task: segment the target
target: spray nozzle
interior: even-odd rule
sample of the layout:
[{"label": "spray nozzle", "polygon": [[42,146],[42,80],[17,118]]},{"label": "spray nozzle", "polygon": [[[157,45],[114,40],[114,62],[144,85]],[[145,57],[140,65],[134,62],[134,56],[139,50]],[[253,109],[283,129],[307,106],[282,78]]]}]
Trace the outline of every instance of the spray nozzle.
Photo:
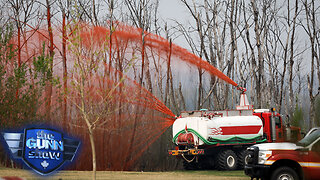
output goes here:
[{"label": "spray nozzle", "polygon": [[238,84],[237,89],[238,90],[239,90],[243,93],[245,93],[247,91],[246,88],[242,87],[241,88]]}]

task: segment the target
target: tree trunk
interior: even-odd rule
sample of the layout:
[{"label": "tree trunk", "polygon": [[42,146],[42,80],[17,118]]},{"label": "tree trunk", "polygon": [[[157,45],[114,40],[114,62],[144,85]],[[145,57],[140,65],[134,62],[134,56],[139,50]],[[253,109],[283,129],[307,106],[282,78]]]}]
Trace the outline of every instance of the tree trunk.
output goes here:
[{"label": "tree trunk", "polygon": [[306,14],[307,29],[307,33],[309,36],[309,38],[311,46],[311,63],[310,76],[308,75],[307,79],[308,83],[308,87],[310,102],[310,117],[309,128],[312,128],[315,123],[314,114],[315,114],[314,109],[314,101],[315,97],[313,95],[314,74],[314,63],[315,59],[317,56],[315,49],[316,26],[315,23],[315,17],[314,0],[311,1],[311,6],[309,11],[309,9],[307,0],[304,3]]},{"label": "tree trunk", "polygon": [[86,124],[88,129],[91,147],[92,153],[92,172],[93,170],[92,179],[95,180],[96,178],[96,153],[95,148],[94,137],[93,130],[94,130],[91,123],[90,122],[88,115],[86,111],[85,104],[85,99],[84,90],[85,92],[84,86],[86,79],[84,76],[84,74],[81,74],[80,91],[79,93],[81,98],[81,109],[80,109],[84,120]]},{"label": "tree trunk", "polygon": [[93,130],[90,126],[89,128],[89,135],[90,141],[92,152],[92,166],[93,170],[92,179],[95,180],[96,178],[96,155],[95,144],[94,139]]},{"label": "tree trunk", "polygon": [[202,103],[201,105],[203,93],[202,82],[202,72],[201,63],[200,66],[198,69],[199,82],[198,89],[198,100],[197,105],[198,109],[201,109],[202,107]]},{"label": "tree trunk", "polygon": [[253,9],[254,21],[255,27],[254,29],[256,37],[256,44],[258,51],[258,60],[259,64],[258,69],[258,76],[256,80],[256,84],[257,102],[257,108],[261,108],[262,104],[262,90],[264,86],[262,83],[263,79],[264,64],[262,47],[261,40],[261,36],[260,38],[261,33],[261,29],[260,29],[258,20],[259,14],[258,9],[257,9],[255,0],[251,0],[252,7]]},{"label": "tree trunk", "polygon": [[[17,36],[18,40],[18,48],[17,46],[18,50],[18,68],[22,67],[21,66],[21,28],[19,20],[18,19],[17,26],[17,30],[18,30],[17,34],[18,38]],[[18,80],[17,84],[16,95],[17,100],[19,96],[19,89],[20,83]]]},{"label": "tree trunk", "polygon": [[141,39],[142,37],[142,45],[141,56],[142,60],[141,71],[140,80],[140,84],[142,87],[144,74],[145,58],[145,48],[144,33],[142,29]]},{"label": "tree trunk", "polygon": [[170,38],[169,56],[168,54],[167,72],[166,87],[165,91],[164,102],[165,105],[168,106],[167,102],[168,98],[169,90],[170,76],[171,66],[170,68],[171,64],[171,58],[172,46],[172,42]]},{"label": "tree trunk", "polygon": [[47,97],[46,108],[47,116],[48,120],[50,119],[51,107],[52,86],[53,65],[54,48],[53,43],[53,35],[51,23],[51,13],[50,4],[49,0],[46,0],[47,6],[47,21],[48,25],[49,41],[49,57],[50,55],[49,65],[48,80],[45,90],[46,88],[46,99]]},{"label": "tree trunk", "polygon": [[182,91],[182,86],[180,81],[179,83],[179,92],[181,100],[182,107],[183,108],[181,109],[185,111],[186,109],[185,101]]},{"label": "tree trunk", "polygon": [[[236,23],[234,18],[235,2],[234,0],[231,0],[231,12],[229,22],[230,32],[231,44],[230,61],[228,62],[227,75],[229,77],[231,77],[232,70],[234,69],[235,50],[236,42],[234,27],[235,22]],[[226,84],[225,89],[225,108],[228,108],[228,102],[229,96],[228,98],[229,92],[229,84]]]},{"label": "tree trunk", "polygon": [[[296,0],[295,3],[295,15],[293,19],[292,30],[290,46],[290,50],[289,67],[289,117],[292,118],[293,116],[294,104],[293,106],[294,101],[293,86],[293,74],[294,56],[294,45],[295,31],[296,21],[298,10],[298,0]],[[289,0],[288,1],[288,8],[289,6]]]},{"label": "tree trunk", "polygon": [[[63,70],[63,85],[64,93],[68,92],[67,91],[67,66],[66,62],[67,60],[66,55],[67,57],[66,50],[66,42],[67,38],[66,33],[66,17],[65,12],[63,12],[62,16],[62,46]],[[67,98],[68,97],[64,96],[63,103],[63,127],[67,129]]]}]

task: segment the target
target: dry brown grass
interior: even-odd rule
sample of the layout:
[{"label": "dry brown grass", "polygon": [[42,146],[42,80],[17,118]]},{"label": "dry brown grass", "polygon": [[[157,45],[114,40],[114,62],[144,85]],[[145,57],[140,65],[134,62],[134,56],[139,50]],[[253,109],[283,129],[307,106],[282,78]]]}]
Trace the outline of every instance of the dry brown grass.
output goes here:
[{"label": "dry brown grass", "polygon": [[[183,171],[161,172],[135,172],[123,171],[125,172],[117,171],[97,171],[97,179],[124,180],[175,180],[183,179],[184,180],[190,180],[199,179],[204,180],[208,179],[223,180],[244,180],[249,178],[244,175],[242,171],[229,172],[211,171]],[[88,171],[61,171],[53,175],[44,177],[38,175],[26,170],[14,169],[4,168],[0,170],[0,177],[9,176],[16,176],[21,177],[27,179],[48,179],[65,180],[72,179],[70,180],[81,179],[91,179],[92,172]]]}]

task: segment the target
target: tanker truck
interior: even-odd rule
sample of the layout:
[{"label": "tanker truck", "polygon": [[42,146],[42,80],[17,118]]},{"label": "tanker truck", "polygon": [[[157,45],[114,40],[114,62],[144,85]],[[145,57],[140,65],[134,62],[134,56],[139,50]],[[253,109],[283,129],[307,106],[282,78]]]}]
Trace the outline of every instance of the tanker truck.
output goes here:
[{"label": "tanker truck", "polygon": [[291,127],[274,108],[268,109],[254,109],[250,104],[244,90],[240,96],[240,105],[233,110],[217,110],[213,111],[204,109],[197,111],[189,111],[181,112],[181,114],[175,121],[172,126],[173,138],[172,140],[175,145],[175,149],[168,151],[170,155],[183,159],[184,168],[188,170],[205,169],[234,170],[239,169],[243,169],[245,162],[248,158],[247,148],[255,144],[273,142],[296,141],[300,139],[300,128],[296,127]]}]

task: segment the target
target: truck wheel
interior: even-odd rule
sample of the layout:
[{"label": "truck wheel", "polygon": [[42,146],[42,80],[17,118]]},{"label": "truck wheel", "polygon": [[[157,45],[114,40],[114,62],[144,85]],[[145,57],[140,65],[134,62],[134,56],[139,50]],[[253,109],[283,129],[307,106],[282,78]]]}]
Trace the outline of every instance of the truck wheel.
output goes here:
[{"label": "truck wheel", "polygon": [[238,159],[235,153],[231,150],[222,150],[219,154],[217,160],[218,158],[218,168],[221,170],[235,170],[237,167],[237,163]]},{"label": "truck wheel", "polygon": [[238,169],[244,169],[244,167],[247,161],[247,159],[249,155],[247,151],[248,150],[242,150],[237,153],[238,159]]},{"label": "truck wheel", "polygon": [[274,180],[299,180],[299,178],[297,174],[292,168],[285,166],[284,167],[280,167],[275,170],[272,175],[271,179]]}]

